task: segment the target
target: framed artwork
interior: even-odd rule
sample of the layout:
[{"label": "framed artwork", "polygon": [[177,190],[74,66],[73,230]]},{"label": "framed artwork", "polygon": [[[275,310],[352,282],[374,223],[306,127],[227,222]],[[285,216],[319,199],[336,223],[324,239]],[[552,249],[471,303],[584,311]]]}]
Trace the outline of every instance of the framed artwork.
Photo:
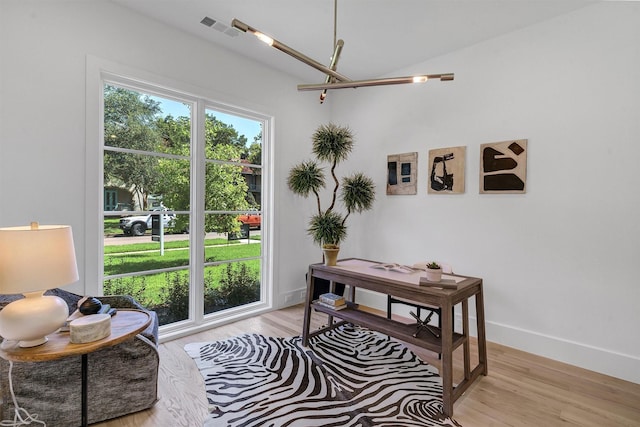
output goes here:
[{"label": "framed artwork", "polygon": [[514,140],[482,144],[480,152],[480,194],[492,193],[494,194],[501,193],[509,194],[526,193],[526,187],[527,139]]},{"label": "framed artwork", "polygon": [[448,194],[462,194],[465,190],[465,169],[466,147],[462,146],[458,147],[442,148],[429,150],[428,163],[428,167],[429,173],[427,191],[428,194],[439,194],[443,193]]},{"label": "framed artwork", "polygon": [[413,195],[417,194],[417,162],[418,152],[390,155],[389,154],[387,164],[387,195]]}]

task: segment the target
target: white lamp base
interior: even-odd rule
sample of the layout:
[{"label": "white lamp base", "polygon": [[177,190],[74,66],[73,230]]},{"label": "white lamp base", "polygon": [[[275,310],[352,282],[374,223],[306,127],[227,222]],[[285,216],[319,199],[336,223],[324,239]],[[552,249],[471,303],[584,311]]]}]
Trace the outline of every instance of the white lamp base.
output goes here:
[{"label": "white lamp base", "polygon": [[46,335],[50,334],[58,330],[65,322],[69,315],[69,308],[64,300],[56,296],[43,296],[44,291],[24,293],[25,298],[12,302],[0,311],[0,335],[6,340],[19,341],[19,347],[31,347],[43,344],[47,341]]}]

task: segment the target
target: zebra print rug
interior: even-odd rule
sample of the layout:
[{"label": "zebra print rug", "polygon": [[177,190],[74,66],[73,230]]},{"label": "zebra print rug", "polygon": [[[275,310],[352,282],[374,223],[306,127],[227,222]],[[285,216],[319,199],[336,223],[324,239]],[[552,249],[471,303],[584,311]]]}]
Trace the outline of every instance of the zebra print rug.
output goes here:
[{"label": "zebra print rug", "polygon": [[442,382],[434,368],[423,362],[405,346],[379,333],[357,327],[345,326],[312,338],[309,348],[302,347],[300,337],[280,338],[249,334],[211,343],[193,343],[185,346],[185,350],[195,361],[204,379],[210,414],[204,427],[285,427],[337,426],[346,427],[391,426],[395,427],[432,426],[461,426],[455,421],[442,414]]}]

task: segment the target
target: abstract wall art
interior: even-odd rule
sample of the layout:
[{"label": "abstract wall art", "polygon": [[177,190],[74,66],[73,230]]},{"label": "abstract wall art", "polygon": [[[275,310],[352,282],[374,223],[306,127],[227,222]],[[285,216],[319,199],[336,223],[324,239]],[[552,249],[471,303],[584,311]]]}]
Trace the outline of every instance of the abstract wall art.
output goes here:
[{"label": "abstract wall art", "polygon": [[427,193],[430,194],[462,194],[465,190],[465,169],[466,147],[462,146],[458,147],[442,148],[429,150],[428,163],[428,180]]},{"label": "abstract wall art", "polygon": [[417,194],[417,162],[418,152],[388,155],[387,168],[387,195],[413,195]]},{"label": "abstract wall art", "polygon": [[502,193],[509,194],[526,192],[527,139],[514,140],[482,144],[480,148],[480,194],[493,193]]}]

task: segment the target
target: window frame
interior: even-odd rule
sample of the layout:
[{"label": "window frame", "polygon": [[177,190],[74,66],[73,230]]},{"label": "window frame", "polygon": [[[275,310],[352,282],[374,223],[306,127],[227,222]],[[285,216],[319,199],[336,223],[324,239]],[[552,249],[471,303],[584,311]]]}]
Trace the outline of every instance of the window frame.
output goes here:
[{"label": "window frame", "polygon": [[[180,337],[216,326],[271,310],[273,305],[273,254],[271,213],[273,209],[273,183],[272,148],[274,116],[258,111],[258,107],[239,106],[236,99],[232,104],[226,96],[213,91],[175,81],[128,67],[88,56],[86,90],[87,103],[86,150],[87,180],[86,190],[85,277],[94,277],[98,280],[85,280],[85,293],[89,295],[102,295],[104,248],[103,240],[104,196],[103,170],[104,162],[104,108],[103,89],[105,84],[111,84],[152,95],[192,104],[191,177],[191,202],[189,211],[175,211],[190,214],[190,269],[191,284],[189,302],[189,319],[160,327],[160,337],[161,341]],[[218,211],[204,211],[205,160],[204,156],[205,112],[207,108],[257,121],[262,122],[262,139],[261,190],[261,211],[262,215],[261,236],[261,301],[205,315],[204,310],[204,271],[207,264],[204,259],[204,238],[197,239],[192,236],[204,236],[204,216]]]}]

